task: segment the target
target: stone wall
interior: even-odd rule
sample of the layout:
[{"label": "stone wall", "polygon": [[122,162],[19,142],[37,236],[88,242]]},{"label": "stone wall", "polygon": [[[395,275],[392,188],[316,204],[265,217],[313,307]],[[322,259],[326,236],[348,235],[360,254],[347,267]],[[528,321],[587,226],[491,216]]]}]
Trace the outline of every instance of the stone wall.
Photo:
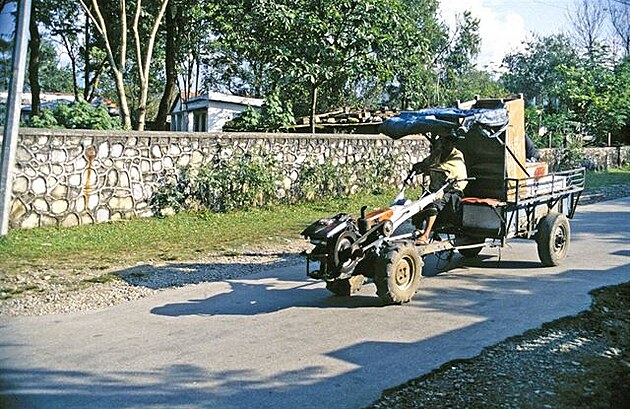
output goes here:
[{"label": "stone wall", "polygon": [[212,160],[229,158],[236,153],[272,153],[281,165],[285,187],[296,181],[300,166],[308,161],[339,163],[352,163],[365,159],[390,155],[400,158],[400,173],[409,169],[409,164],[418,161],[429,152],[425,139],[420,137],[396,141],[377,135],[333,135],[190,133],[65,130],[20,129],[16,158],[10,226],[14,228],[31,228],[41,226],[71,226],[151,215],[150,199],[165,176],[174,174],[184,166],[197,167]]},{"label": "stone wall", "polygon": [[[428,154],[428,146],[424,138],[411,136],[396,142],[382,135],[262,134],[143,132],[27,129],[20,129],[15,166],[10,224],[11,228],[31,228],[41,226],[71,226],[153,215],[149,203],[154,193],[166,176],[172,175],[185,166],[197,167],[213,160],[229,158],[238,153],[272,154],[280,164],[283,180],[279,187],[279,196],[289,194],[287,187],[296,182],[302,164],[315,161],[319,163],[348,164],[391,156],[396,157],[400,165],[397,169],[402,177],[411,165]],[[586,161],[595,169],[624,165],[630,161],[630,147],[614,148],[586,149]],[[543,148],[543,157],[552,162],[558,154]]]},{"label": "stone wall", "polygon": [[[583,155],[582,165],[589,170],[604,170],[610,168],[620,167],[624,166],[630,162],[630,146],[623,146],[621,147],[584,148]],[[558,149],[540,149],[542,160],[548,163],[552,169],[559,160],[562,151]]]}]

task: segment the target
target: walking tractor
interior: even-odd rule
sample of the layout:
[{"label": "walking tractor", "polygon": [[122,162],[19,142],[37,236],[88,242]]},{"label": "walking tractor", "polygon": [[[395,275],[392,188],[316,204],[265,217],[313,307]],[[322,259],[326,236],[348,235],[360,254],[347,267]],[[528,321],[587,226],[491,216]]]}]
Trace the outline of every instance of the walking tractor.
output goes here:
[{"label": "walking tractor", "polygon": [[[468,178],[459,180],[445,178],[433,191],[421,182],[422,193],[414,201],[405,197],[405,190],[417,176],[413,170],[403,182],[401,190],[389,207],[368,212],[367,206],[361,208],[359,218],[343,213],[315,221],[300,233],[315,247],[305,253],[307,276],[326,281],[326,288],[337,295],[352,295],[370,278],[375,284],[378,295],[385,304],[399,304],[409,302],[419,288],[424,258],[431,254],[458,251],[463,257],[476,257],[485,246],[503,246],[512,238],[530,239],[536,241],[539,258],[543,266],[559,265],[567,256],[570,240],[570,224],[585,183],[585,168],[549,173],[547,163],[526,161],[524,114],[524,100],[520,97],[512,99],[478,99],[462,103],[453,108],[437,108],[403,113],[384,122],[380,131],[394,139],[414,134],[430,135],[433,139],[454,135],[458,137],[456,146],[464,155]],[[454,217],[444,218],[440,212],[428,243],[417,245],[418,230],[411,226],[411,219],[445,193],[450,191],[463,181],[467,182],[461,204]],[[426,173],[444,172],[432,167]]]}]

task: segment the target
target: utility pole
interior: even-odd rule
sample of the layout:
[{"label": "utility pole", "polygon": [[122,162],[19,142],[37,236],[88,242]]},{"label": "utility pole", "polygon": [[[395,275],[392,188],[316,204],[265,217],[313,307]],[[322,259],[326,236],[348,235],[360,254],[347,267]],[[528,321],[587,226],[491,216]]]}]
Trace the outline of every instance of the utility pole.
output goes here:
[{"label": "utility pole", "polygon": [[12,74],[8,93],[6,117],[0,159],[0,236],[7,236],[9,224],[9,216],[11,209],[13,174],[13,169],[17,144],[21,107],[21,100],[25,74],[28,39],[28,32],[31,8],[31,0],[20,0],[18,4],[18,12],[12,59]]}]

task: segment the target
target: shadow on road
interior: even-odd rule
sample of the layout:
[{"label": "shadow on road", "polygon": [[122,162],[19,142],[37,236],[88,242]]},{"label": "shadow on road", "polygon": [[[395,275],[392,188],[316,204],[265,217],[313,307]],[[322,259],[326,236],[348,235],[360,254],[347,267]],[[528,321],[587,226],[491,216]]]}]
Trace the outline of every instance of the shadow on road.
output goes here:
[{"label": "shadow on road", "polygon": [[[421,297],[408,306],[391,308],[422,308],[454,314],[470,314],[483,318],[479,322],[415,342],[394,342],[362,341],[328,352],[326,356],[349,363],[351,369],[339,375],[325,376],[326,368],[310,365],[268,376],[249,370],[214,371],[197,365],[165,365],[146,372],[115,372],[104,375],[95,371],[60,371],[37,368],[24,370],[3,366],[2,377],[5,391],[0,394],[5,407],[33,407],[98,408],[190,407],[211,408],[261,407],[294,408],[311,401],[313,407],[339,408],[362,407],[377,397],[382,389],[400,384],[409,378],[409,373],[425,373],[452,359],[474,356],[480,352],[480,345],[502,341],[506,326],[516,335],[530,328],[516,326],[503,311],[509,311],[513,314],[529,314],[543,321],[553,319],[557,311],[562,311],[562,300],[553,296],[561,291],[582,292],[592,274],[627,277],[630,265],[626,264],[610,269],[596,272],[589,270],[571,270],[557,275],[499,280],[484,277],[482,273],[460,279],[473,280],[482,287],[474,289],[440,287],[423,291]],[[236,298],[223,295],[189,303],[171,304],[154,309],[154,313],[167,315],[190,314],[247,314],[274,311],[285,307],[282,294],[299,291],[312,296],[303,306],[316,308],[337,307],[355,307],[365,303],[371,307],[371,297],[354,297],[344,300],[324,295],[324,289],[314,290],[309,282],[295,289],[271,290],[267,284],[249,285],[235,285]],[[380,377],[379,388],[366,402],[366,392],[351,385],[373,384],[374,376]],[[268,304],[239,305],[234,298],[248,299],[259,295],[271,298]],[[333,391],[343,391],[344,399],[337,400]],[[0,345],[0,351],[4,351],[7,345]]]},{"label": "shadow on road", "polygon": [[[542,269],[536,261],[503,261],[497,264],[496,257],[484,256],[475,261],[454,257],[451,268],[462,269],[454,273],[439,273],[437,268],[427,276],[442,280],[460,280],[461,286],[424,286],[410,305],[375,309],[379,323],[394,332],[404,330],[397,321],[384,318],[413,309],[423,309],[423,314],[434,313],[476,318],[474,322],[426,338],[419,333],[414,342],[360,340],[323,353],[327,357],[347,364],[343,373],[328,374],[327,368],[305,363],[298,369],[278,371],[268,377],[263,370],[213,370],[212,365],[168,364],[144,372],[120,371],[116,372],[53,370],[41,368],[18,369],[2,361],[0,404],[10,407],[114,408],[185,407],[218,408],[259,407],[289,408],[302,407],[333,408],[363,407],[378,397],[383,389],[395,386],[413,377],[429,371],[452,359],[470,357],[479,354],[482,345],[489,345],[558,317],[575,313],[558,294],[569,294],[576,299],[583,300],[595,281],[602,286],[630,280],[630,264],[622,261],[610,269],[593,262],[593,268],[559,269]],[[330,295],[322,283],[300,278],[303,265],[295,264],[289,257],[268,266],[268,273],[226,280],[229,288],[219,289],[213,296],[160,305],[150,310],[154,315],[172,317],[198,314],[208,327],[218,316],[239,315],[248,317],[297,307],[341,309],[375,307],[381,305],[376,295],[362,295],[344,298]],[[625,245],[611,255],[628,257],[628,229],[616,234],[592,222],[590,228],[605,241]],[[223,265],[178,264],[156,270],[157,275],[181,274],[181,269],[208,270],[227,267]],[[627,222],[627,216],[600,213],[600,217],[613,223]],[[315,335],[297,331],[292,335],[301,337],[304,343],[319,342]],[[335,320],[356,320],[356,315],[334,312]],[[3,343],[0,347],[0,356],[5,356],[14,346]],[[499,276],[483,272],[493,269],[507,269]],[[137,270],[131,269],[121,274],[133,275]],[[581,225],[576,233],[587,235]],[[244,264],[233,268],[252,268]],[[284,269],[286,273],[277,273],[278,268]],[[531,318],[514,320],[517,316]]]}]

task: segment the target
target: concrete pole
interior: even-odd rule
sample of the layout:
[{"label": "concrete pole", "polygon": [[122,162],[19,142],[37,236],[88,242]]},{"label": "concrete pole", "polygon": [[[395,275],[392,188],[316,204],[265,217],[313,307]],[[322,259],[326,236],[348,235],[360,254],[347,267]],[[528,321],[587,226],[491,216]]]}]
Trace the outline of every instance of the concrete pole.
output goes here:
[{"label": "concrete pole", "polygon": [[12,60],[12,75],[8,94],[6,116],[0,159],[0,236],[7,235],[9,227],[9,217],[11,209],[12,200],[13,168],[16,152],[21,109],[21,102],[27,56],[28,32],[31,8],[31,0],[19,0],[18,7],[17,26],[14,41],[14,46]]}]

